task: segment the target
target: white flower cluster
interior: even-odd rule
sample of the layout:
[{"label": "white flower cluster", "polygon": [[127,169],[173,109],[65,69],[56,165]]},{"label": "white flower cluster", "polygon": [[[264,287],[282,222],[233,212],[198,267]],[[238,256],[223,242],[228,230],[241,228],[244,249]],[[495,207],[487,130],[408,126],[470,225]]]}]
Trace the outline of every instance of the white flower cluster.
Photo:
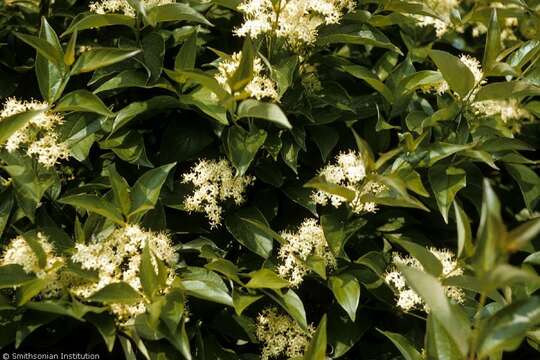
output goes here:
[{"label": "white flower cluster", "polygon": [[482,83],[484,74],[483,73],[481,65],[479,61],[475,58],[471,56],[464,54],[462,54],[459,59],[471,72],[474,76],[475,84],[479,84]]},{"label": "white flower cluster", "polygon": [[[142,287],[139,276],[139,269],[143,250],[147,243],[154,256],[163,261],[169,271],[167,280],[168,284],[172,283],[175,274],[173,268],[177,262],[178,258],[170,239],[165,233],[158,233],[141,229],[138,225],[128,225],[112,232],[106,239],[85,244],[80,243],[75,245],[75,251],[71,258],[73,262],[80,264],[82,269],[98,271],[98,282],[91,282],[72,287],[72,291],[75,295],[85,298],[90,296],[97,291],[110,284],[120,282],[125,282],[141,293]],[[145,305],[144,300],[131,305],[121,304],[112,304],[111,310],[120,325],[126,324],[136,316],[145,312]],[[153,264],[157,272],[157,264],[154,259]]]},{"label": "white flower cluster", "polygon": [[320,25],[338,24],[344,13],[353,10],[355,6],[354,1],[350,0],[280,0],[276,1],[268,0],[246,0],[237,7],[244,15],[244,23],[235,30],[235,34],[242,37],[247,36],[255,38],[261,35],[268,35],[283,38],[292,49],[299,50],[304,46],[313,44],[316,40]]},{"label": "white flower cluster", "polygon": [[16,150],[25,148],[28,155],[36,157],[38,162],[47,167],[51,167],[55,165],[59,159],[65,159],[69,157],[69,150],[67,145],[63,142],[59,142],[58,135],[55,128],[64,122],[60,114],[47,110],[49,106],[47,103],[34,101],[21,101],[14,98],[8,98],[5,103],[3,108],[0,112],[0,121],[8,117],[28,111],[37,110],[45,110],[35,116],[24,126],[9,137],[4,145],[8,152],[12,152]]},{"label": "white flower cluster", "polygon": [[523,122],[534,120],[534,116],[526,109],[522,107],[519,101],[514,98],[501,100],[485,100],[472,103],[470,107],[473,115],[479,118],[498,117],[505,125],[509,127],[515,132],[519,132]]},{"label": "white flower cluster", "polygon": [[[92,2],[89,6],[89,10],[97,14],[121,13],[122,14],[131,17],[135,17],[136,13],[135,9],[131,6],[127,0],[102,0],[100,1]],[[153,7],[162,5],[166,4],[175,3],[175,0],[141,0],[141,2],[147,10]]]},{"label": "white flower cluster", "polygon": [[446,33],[451,25],[451,21],[450,19],[452,11],[459,6],[460,0],[425,0],[424,3],[432,9],[440,18],[424,15],[414,15],[413,17],[417,22],[418,27],[431,27],[435,28],[436,36],[440,38]]},{"label": "white flower cluster", "polygon": [[61,277],[60,271],[65,262],[64,258],[56,255],[54,247],[43,233],[39,232],[35,235],[35,239],[42,248],[46,258],[45,266],[41,267],[38,258],[33,250],[23,236],[18,236],[10,241],[3,253],[0,259],[0,266],[15,264],[20,265],[26,273],[35,275],[37,278],[47,280],[47,286],[39,294],[44,298],[50,298],[55,297],[60,293],[63,286],[60,279]]},{"label": "white flower cluster", "polygon": [[[356,195],[354,199],[349,205],[354,213],[371,212],[376,212],[377,208],[375,203],[362,201],[362,197],[366,195],[375,195],[386,189],[385,185],[370,181],[364,184],[366,175],[366,169],[364,160],[361,154],[353,151],[340,153],[336,158],[335,163],[329,164],[319,171],[319,175],[332,184],[336,184],[354,191]],[[324,206],[330,204],[336,208],[346,201],[346,198],[320,190],[316,190],[311,196],[313,202]]]},{"label": "white flower cluster", "polygon": [[291,285],[296,287],[301,284],[305,275],[309,272],[309,268],[304,264],[310,256],[316,256],[323,259],[326,267],[333,268],[336,266],[336,260],[329,248],[322,228],[315,219],[305,219],[296,232],[283,232],[280,234],[287,243],[281,245],[278,256],[281,262],[277,269],[279,274],[282,278],[287,279]]},{"label": "white flower cluster", "polygon": [[[409,311],[419,309],[429,312],[429,309],[417,293],[406,284],[405,278],[397,269],[396,265],[405,265],[423,271],[423,267],[417,259],[409,256],[403,256],[395,252],[392,255],[392,263],[384,278],[385,282],[395,290],[397,294],[397,306],[404,311]],[[458,264],[455,255],[449,250],[445,249],[441,250],[432,247],[428,249],[442,264],[442,272],[441,277],[442,279],[463,274],[463,270]],[[462,289],[454,286],[445,286],[444,288],[447,297],[459,303],[464,303],[465,295]]]},{"label": "white flower cluster", "polygon": [[[273,101],[279,101],[279,97],[276,84],[272,79],[264,75],[264,67],[260,58],[256,57],[253,62],[253,79],[245,86],[244,90],[249,96],[258,100],[265,99],[269,99]],[[240,51],[236,53],[233,53],[230,59],[223,59],[218,65],[218,73],[216,73],[215,77],[219,84],[223,86],[226,91],[231,92],[229,84],[229,79],[236,71],[240,63],[242,54]]]},{"label": "white flower cluster", "polygon": [[223,210],[220,203],[232,198],[236,205],[241,205],[245,200],[244,196],[246,188],[253,183],[254,178],[250,176],[235,176],[231,165],[225,158],[218,161],[201,159],[188,173],[183,174],[182,183],[191,183],[195,186],[192,194],[185,198],[183,205],[188,212],[204,212],[212,228],[221,224]]},{"label": "white flower cluster", "polygon": [[275,307],[265,308],[258,316],[257,321],[256,334],[258,339],[264,344],[261,355],[261,360],[267,360],[271,358],[280,358],[284,356],[288,359],[292,359],[301,358],[315,331],[313,326],[309,325],[307,332],[302,329],[289,315],[281,314]]}]

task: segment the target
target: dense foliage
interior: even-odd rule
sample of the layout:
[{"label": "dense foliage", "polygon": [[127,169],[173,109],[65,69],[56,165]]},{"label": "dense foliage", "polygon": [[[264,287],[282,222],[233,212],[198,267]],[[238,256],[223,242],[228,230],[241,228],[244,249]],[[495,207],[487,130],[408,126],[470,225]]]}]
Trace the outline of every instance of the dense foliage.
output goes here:
[{"label": "dense foliage", "polygon": [[540,0],[185,0],[41,0],[0,0],[0,348],[4,351],[89,351],[106,358],[147,359],[408,359],[465,359],[540,358],[540,180],[535,152],[540,141]]}]

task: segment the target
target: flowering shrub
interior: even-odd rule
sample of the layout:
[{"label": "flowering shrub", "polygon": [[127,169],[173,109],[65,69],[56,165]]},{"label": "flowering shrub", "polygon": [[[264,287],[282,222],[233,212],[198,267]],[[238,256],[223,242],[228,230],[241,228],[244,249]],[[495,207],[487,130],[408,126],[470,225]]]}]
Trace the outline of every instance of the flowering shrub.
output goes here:
[{"label": "flowering shrub", "polygon": [[363,0],[42,0],[4,0],[0,6],[0,352],[87,352],[114,359],[264,360],[389,359],[540,359],[540,181],[536,151],[540,143],[540,1],[536,0]]}]

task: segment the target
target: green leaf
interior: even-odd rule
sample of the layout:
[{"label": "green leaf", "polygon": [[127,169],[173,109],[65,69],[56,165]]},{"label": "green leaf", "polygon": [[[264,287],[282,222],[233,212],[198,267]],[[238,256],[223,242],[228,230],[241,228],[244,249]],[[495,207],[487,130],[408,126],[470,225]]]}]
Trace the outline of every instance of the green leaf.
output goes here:
[{"label": "green leaf", "polygon": [[405,337],[401,334],[387,331],[382,331],[377,329],[380,333],[387,337],[396,347],[404,358],[406,360],[422,360],[422,356],[410,341]]},{"label": "green leaf", "polygon": [[522,194],[525,204],[530,211],[533,211],[540,201],[540,176],[533,170],[529,166],[521,164],[515,164],[505,163],[505,167],[508,172],[517,183]]},{"label": "green leaf", "polygon": [[92,93],[86,90],[76,90],[66,95],[58,101],[54,110],[60,112],[74,111],[83,112],[90,112],[106,116],[113,116],[114,114],[101,100],[101,99]]},{"label": "green leaf", "polygon": [[184,83],[187,79],[192,81],[206,88],[212,92],[218,97],[220,101],[224,102],[229,100],[231,96],[217,81],[213,76],[198,69],[188,70],[175,71],[164,69],[165,73],[172,79],[180,84]]},{"label": "green leaf", "polygon": [[152,263],[152,254],[149,245],[148,240],[144,246],[143,252],[141,258],[139,269],[139,276],[142,288],[146,296],[151,299],[155,293],[158,289],[158,276],[156,272]]},{"label": "green leaf", "polygon": [[283,128],[291,129],[292,127],[286,116],[278,105],[271,103],[267,103],[263,102],[253,99],[247,99],[240,103],[237,110],[237,116],[240,118],[251,118],[249,117],[264,119],[282,126]]},{"label": "green leaf", "polygon": [[120,211],[112,204],[106,200],[99,196],[91,194],[77,194],[75,195],[67,196],[62,198],[58,200],[58,202],[87,210],[103,216],[119,224],[124,224],[124,220]]},{"label": "green leaf", "polygon": [[236,69],[233,73],[228,80],[229,85],[233,94],[242,90],[252,81],[254,75],[253,70],[255,54],[255,50],[253,45],[249,37],[245,37],[240,61]]},{"label": "green leaf", "polygon": [[190,70],[194,68],[196,62],[197,50],[197,31],[193,31],[193,32],[184,42],[177,55],[175,59],[175,70]]},{"label": "green leaf", "polygon": [[452,155],[471,148],[473,144],[465,144],[465,145],[440,142],[437,142],[417,151],[421,159],[419,166],[430,167],[434,165],[435,163]]},{"label": "green leaf", "polygon": [[257,288],[280,289],[289,286],[289,282],[278,275],[273,271],[269,269],[264,268],[253,272],[249,273],[250,279],[246,286],[246,287],[251,288]]},{"label": "green leaf", "polygon": [[66,51],[64,55],[64,62],[67,66],[71,66],[74,63],[75,59],[76,45],[78,32],[76,30],[72,35],[70,39],[66,48]]},{"label": "green leaf", "polygon": [[320,125],[318,126],[313,126],[308,128],[309,133],[312,139],[315,143],[319,149],[323,162],[326,162],[329,155],[338,143],[339,141],[339,134],[336,130],[329,126]]},{"label": "green leaf", "polygon": [[427,320],[426,341],[426,354],[428,359],[462,360],[464,358],[460,355],[459,351],[449,336],[448,333],[435,317],[430,313]]},{"label": "green leaf", "polygon": [[457,192],[466,186],[466,173],[463,169],[450,166],[440,165],[436,165],[429,169],[428,177],[438,206],[445,222],[448,223],[448,213]]},{"label": "green leaf", "polygon": [[113,317],[108,314],[97,314],[91,313],[86,316],[85,320],[89,321],[98,331],[102,337],[109,352],[112,352],[115,343],[116,337],[116,325]]},{"label": "green leaf", "polygon": [[33,298],[39,295],[41,291],[43,291],[47,286],[49,282],[47,279],[40,278],[36,278],[24,284],[17,288],[15,296],[15,301],[17,306],[21,306],[25,304]]},{"label": "green leaf", "polygon": [[308,346],[304,355],[304,360],[326,360],[327,336],[327,315],[325,314],[321,319],[317,328]]},{"label": "green leaf", "polygon": [[330,28],[327,33],[323,32],[317,37],[317,45],[324,46],[329,44],[338,43],[355,44],[366,45],[388,49],[396,52],[402,54],[401,50],[397,47],[380,31],[372,27],[370,27],[364,24],[359,28],[356,26],[346,26],[336,29]]},{"label": "green leaf", "polygon": [[233,305],[232,299],[226,286],[218,275],[205,269],[195,268],[191,268],[191,272],[182,276],[181,279],[181,286],[187,293],[189,295],[208,301],[226,305],[232,307]]},{"label": "green leaf", "polygon": [[163,59],[165,54],[165,42],[162,36],[157,32],[152,32],[142,38],[142,45],[144,64],[149,72],[150,77],[149,82],[153,83],[158,80],[161,75],[163,63]]},{"label": "green leaf", "polygon": [[363,80],[380,93],[390,104],[394,102],[393,95],[389,88],[378,78],[378,76],[365,67],[358,65],[346,65],[341,67],[342,70],[346,72],[359,79]]},{"label": "green leaf", "polygon": [[[164,89],[175,93],[176,91],[172,85],[164,78],[160,78],[153,82],[148,82],[148,73],[140,69],[130,69],[122,71],[122,72],[101,84],[94,92],[95,94],[107,91],[115,90],[133,87],[144,89]],[[155,96],[158,98],[162,97],[164,98],[167,96]],[[132,103],[125,107],[128,108]],[[177,100],[177,106],[179,105]]]},{"label": "green leaf", "polygon": [[430,50],[429,54],[432,59],[433,60],[451,89],[458,93],[463,99],[475,85],[475,80],[474,76],[467,66],[461,62],[458,58],[446,52],[438,50]]},{"label": "green leaf", "polygon": [[40,166],[35,166],[34,160],[28,157],[21,156],[15,153],[0,152],[0,158],[8,164],[2,168],[8,173],[11,178],[15,192],[15,196],[18,206],[29,219],[33,222],[36,209],[40,204],[42,198],[46,190],[48,189],[58,181],[55,173]]},{"label": "green leaf", "polygon": [[307,322],[305,310],[302,300],[299,297],[292,289],[290,289],[283,293],[279,290],[267,291],[263,290],[264,293],[271,298],[287,312],[299,325],[302,329],[307,330]]},{"label": "green leaf", "polygon": [[71,74],[73,75],[90,72],[100,68],[108,66],[128,59],[140,53],[141,49],[131,49],[109,48],[97,48],[85,52],[80,55],[71,69]]},{"label": "green leaf", "polygon": [[81,17],[76,17],[62,35],[62,37],[72,33],[76,31],[80,31],[88,29],[95,29],[108,26],[113,26],[118,25],[132,27],[132,29],[135,25],[135,19],[129,16],[118,14],[86,14]]},{"label": "green leaf", "polygon": [[524,247],[530,242],[536,238],[540,232],[540,218],[535,218],[519,225],[508,233],[506,249],[511,252],[517,251]]},{"label": "green leaf", "polygon": [[171,163],[148,171],[139,178],[134,185],[131,192],[132,203],[130,217],[135,215],[140,216],[147,211],[153,208],[157,202],[162,187],[169,173],[176,163]]},{"label": "green leaf", "polygon": [[165,303],[164,303],[160,313],[160,318],[166,325],[169,331],[174,332],[177,328],[184,314],[185,308],[185,303],[184,296],[180,290],[181,289],[173,288],[165,296]]},{"label": "green leaf", "polygon": [[502,351],[512,351],[517,349],[526,333],[540,323],[540,297],[533,296],[527,299],[519,300],[505,307],[486,320],[482,325],[479,337],[478,348],[477,352],[479,358],[484,358]]},{"label": "green leaf", "polygon": [[470,222],[468,217],[464,210],[463,210],[454,199],[454,206],[456,222],[458,237],[458,257],[471,257],[474,251],[474,247],[472,243],[472,234]]},{"label": "green leaf", "polygon": [[117,171],[114,165],[110,165],[107,169],[109,179],[113,191],[114,199],[116,207],[120,209],[123,215],[127,216],[131,207],[131,201],[130,190],[129,186],[127,182]]},{"label": "green leaf", "polygon": [[27,283],[35,278],[35,276],[27,273],[23,270],[22,266],[15,264],[10,264],[8,265],[0,266],[0,289],[16,287]]},{"label": "green leaf", "polygon": [[63,59],[64,54],[55,47],[45,40],[35,36],[18,33],[14,33],[14,35],[27,44],[31,46],[36,50],[38,54],[42,56],[51,63],[55,65],[58,69],[62,69],[64,64]]},{"label": "green leaf", "polygon": [[179,107],[180,105],[177,99],[171,96],[160,95],[151,98],[145,101],[137,102],[132,102],[117,112],[112,126],[111,135],[129,123],[136,118],[141,115],[150,113],[154,114],[159,111],[162,111]]},{"label": "green leaf", "polygon": [[482,63],[484,69],[489,72],[492,67],[496,62],[497,57],[501,51],[501,29],[498,20],[497,11],[494,7],[491,11],[491,17],[489,23],[483,60]]},{"label": "green leaf", "polygon": [[335,256],[347,259],[347,256],[344,250],[347,243],[352,236],[361,228],[367,224],[367,220],[360,218],[355,220],[347,219],[341,212],[332,212],[321,216],[320,222],[323,229],[324,235],[330,249]]},{"label": "green leaf", "polygon": [[23,238],[30,248],[36,257],[38,261],[38,265],[40,269],[44,269],[47,264],[47,255],[40,242],[36,232],[32,231],[23,234]]},{"label": "green leaf", "polygon": [[269,226],[263,214],[256,207],[248,207],[239,210],[231,214],[225,218],[225,224],[227,229],[233,236],[236,240],[253,252],[264,258],[268,258],[271,253],[273,245],[273,238],[265,231],[248,220],[251,220],[261,223],[269,227]]},{"label": "green leaf", "polygon": [[356,192],[345,187],[332,183],[328,182],[324,177],[318,176],[308,181],[303,187],[313,188],[335,195],[339,196],[343,198],[347,201],[350,202],[354,200],[356,196]]},{"label": "green leaf", "polygon": [[99,302],[106,304],[132,304],[137,302],[141,300],[141,295],[132,287],[128,284],[124,282],[118,282],[116,283],[112,283],[102,288],[87,298],[88,301],[92,301]]},{"label": "green leaf", "polygon": [[0,124],[0,144],[4,144],[7,139],[17,131],[24,127],[27,124],[34,118],[42,114],[46,110],[32,110],[6,117],[1,119]]},{"label": "green leaf", "polygon": [[423,268],[430,274],[437,277],[442,273],[443,269],[442,265],[438,258],[429,251],[425,246],[412,242],[400,239],[397,236],[390,234],[385,235],[392,241],[398,244],[404,248],[409,254],[415,258],[421,263]]},{"label": "green leaf", "polygon": [[8,222],[14,202],[14,199],[11,191],[5,191],[0,193],[0,236],[2,235],[5,228]]},{"label": "green leaf", "polygon": [[[69,75],[65,73],[66,69],[63,63],[59,66],[53,62],[51,62],[44,56],[38,52],[36,55],[35,66],[35,70],[39,88],[42,95],[50,104],[54,103],[61,95],[69,79]],[[43,16],[39,34],[39,38],[49,43],[55,50],[58,55],[62,55],[62,48],[59,40],[55,32]]]},{"label": "green leaf", "polygon": [[527,96],[540,96],[540,86],[531,83],[527,81],[519,80],[510,81],[494,82],[481,87],[475,97],[475,101],[507,99],[510,93],[515,98]]},{"label": "green leaf", "polygon": [[242,314],[245,309],[263,297],[263,295],[253,295],[241,294],[238,290],[234,289],[233,290],[233,305],[235,309],[236,314],[239,316]]},{"label": "green leaf", "polygon": [[483,274],[489,272],[495,265],[505,245],[507,236],[506,228],[501,217],[501,208],[500,203],[488,180],[484,178],[484,187],[481,216],[477,236],[477,243],[474,257],[475,269],[479,274]]},{"label": "green leaf", "polygon": [[356,312],[359,304],[360,296],[360,285],[356,277],[349,273],[342,273],[337,275],[329,277],[328,282],[329,286],[333,293],[337,301],[340,305],[347,313],[352,321],[355,321],[356,317]]},{"label": "green leaf", "polygon": [[163,5],[155,6],[148,10],[146,18],[150,25],[155,26],[160,22],[173,21],[186,21],[204,24],[206,25],[213,26],[205,17],[188,5],[183,3],[172,3]]},{"label": "green leaf", "polygon": [[251,131],[247,131],[238,126],[230,127],[226,137],[226,149],[229,159],[237,170],[240,176],[245,174],[258,151],[264,143],[267,136],[267,132],[261,129],[259,130],[254,129]]},{"label": "green leaf", "polygon": [[468,340],[470,332],[470,325],[465,313],[457,306],[451,304],[446,296],[445,289],[435,277],[422,271],[404,266],[398,264],[398,269],[405,277],[409,286],[421,297],[430,308],[430,312],[440,323],[448,333],[458,349],[462,357],[466,357],[468,350]]}]

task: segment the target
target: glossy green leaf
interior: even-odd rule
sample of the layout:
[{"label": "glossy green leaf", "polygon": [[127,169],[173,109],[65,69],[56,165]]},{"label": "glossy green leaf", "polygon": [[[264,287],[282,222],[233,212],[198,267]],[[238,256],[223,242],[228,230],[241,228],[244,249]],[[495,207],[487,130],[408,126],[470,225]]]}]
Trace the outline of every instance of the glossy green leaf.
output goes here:
[{"label": "glossy green leaf", "polygon": [[226,140],[226,150],[229,158],[240,175],[245,174],[258,151],[264,143],[268,133],[263,129],[257,130],[247,131],[240,127],[236,126],[228,129]]},{"label": "glossy green leaf", "polygon": [[140,53],[141,49],[131,49],[109,48],[95,48],[97,49],[92,49],[83,53],[78,57],[71,70],[71,74],[73,75],[90,72],[128,59]]},{"label": "glossy green leaf", "polygon": [[327,315],[325,314],[321,319],[313,336],[308,346],[304,355],[304,360],[326,360],[327,336]]},{"label": "glossy green leaf", "polygon": [[269,269],[262,269],[253,272],[249,274],[250,279],[246,285],[246,287],[251,288],[257,288],[280,289],[289,286],[289,281],[282,278],[273,271]]},{"label": "glossy green leaf", "polygon": [[240,103],[237,110],[237,116],[240,118],[257,118],[264,119],[282,126],[289,129],[293,128],[286,116],[283,112],[279,106],[273,103],[267,103],[263,102],[253,99],[248,99]]},{"label": "glossy green leaf", "polygon": [[91,194],[79,194],[63,197],[57,201],[61,203],[66,204],[92,212],[103,216],[119,224],[123,224],[124,220],[121,213],[118,208],[106,200],[99,196]]},{"label": "glossy green leaf", "polygon": [[446,52],[438,50],[432,50],[428,53],[441,72],[444,78],[449,85],[450,88],[456,92],[463,98],[464,98],[475,85],[475,80],[474,76],[467,66],[461,62],[458,58]]},{"label": "glossy green leaf", "polygon": [[329,277],[328,282],[329,286],[333,293],[337,301],[340,305],[348,314],[352,321],[355,321],[356,317],[356,312],[359,304],[360,296],[360,285],[356,277],[348,273],[342,273],[337,275]]},{"label": "glossy green leaf", "polygon": [[502,350],[512,351],[518,347],[522,338],[526,335],[527,331],[540,324],[540,298],[536,297],[531,298],[518,301],[508,306],[494,314],[491,318],[487,319],[481,328],[478,346],[478,356],[482,358]]},{"label": "glossy green leaf", "polygon": [[132,287],[128,284],[124,282],[119,282],[115,283],[112,283],[102,288],[87,298],[90,301],[100,302],[106,304],[132,304],[137,302],[141,300],[141,295]]},{"label": "glossy green leaf", "polygon": [[457,192],[466,186],[466,174],[463,169],[450,166],[450,167],[442,165],[437,165],[430,168],[428,177],[440,211],[446,223],[448,223],[448,213]]},{"label": "glossy green leaf", "polygon": [[409,286],[416,291],[429,307],[431,312],[435,318],[443,326],[458,349],[461,356],[465,357],[468,352],[468,337],[470,333],[470,324],[463,310],[454,305],[450,304],[443,287],[437,279],[431,275],[416,269],[398,265],[398,269],[405,277]]},{"label": "glossy green leaf", "polygon": [[113,116],[114,114],[103,102],[101,99],[92,93],[86,90],[76,90],[66,95],[59,100],[54,109],[55,111],[64,112],[70,111],[85,112],[91,112],[106,116]]},{"label": "glossy green leaf", "polygon": [[129,16],[118,14],[86,14],[78,19],[77,16],[61,36],[65,36],[72,33],[76,31],[81,31],[89,29],[95,29],[109,26],[113,26],[117,25],[133,27],[135,26],[135,19]]},{"label": "glossy green leaf", "polygon": [[171,163],[148,171],[139,178],[133,186],[131,191],[132,207],[131,205],[130,217],[136,216],[141,216],[141,214],[153,208],[158,200],[161,189],[170,171],[177,164]]},{"label": "glossy green leaf", "polygon": [[273,239],[267,231],[265,231],[248,220],[253,220],[269,227],[269,226],[264,216],[257,208],[252,207],[248,207],[239,210],[229,215],[225,219],[225,225],[227,229],[233,236],[236,240],[253,252],[264,258],[268,258],[273,248]]},{"label": "glossy green leaf", "polygon": [[396,347],[404,358],[406,360],[421,360],[422,356],[409,340],[401,334],[387,331],[377,330],[382,334],[388,338]]}]

